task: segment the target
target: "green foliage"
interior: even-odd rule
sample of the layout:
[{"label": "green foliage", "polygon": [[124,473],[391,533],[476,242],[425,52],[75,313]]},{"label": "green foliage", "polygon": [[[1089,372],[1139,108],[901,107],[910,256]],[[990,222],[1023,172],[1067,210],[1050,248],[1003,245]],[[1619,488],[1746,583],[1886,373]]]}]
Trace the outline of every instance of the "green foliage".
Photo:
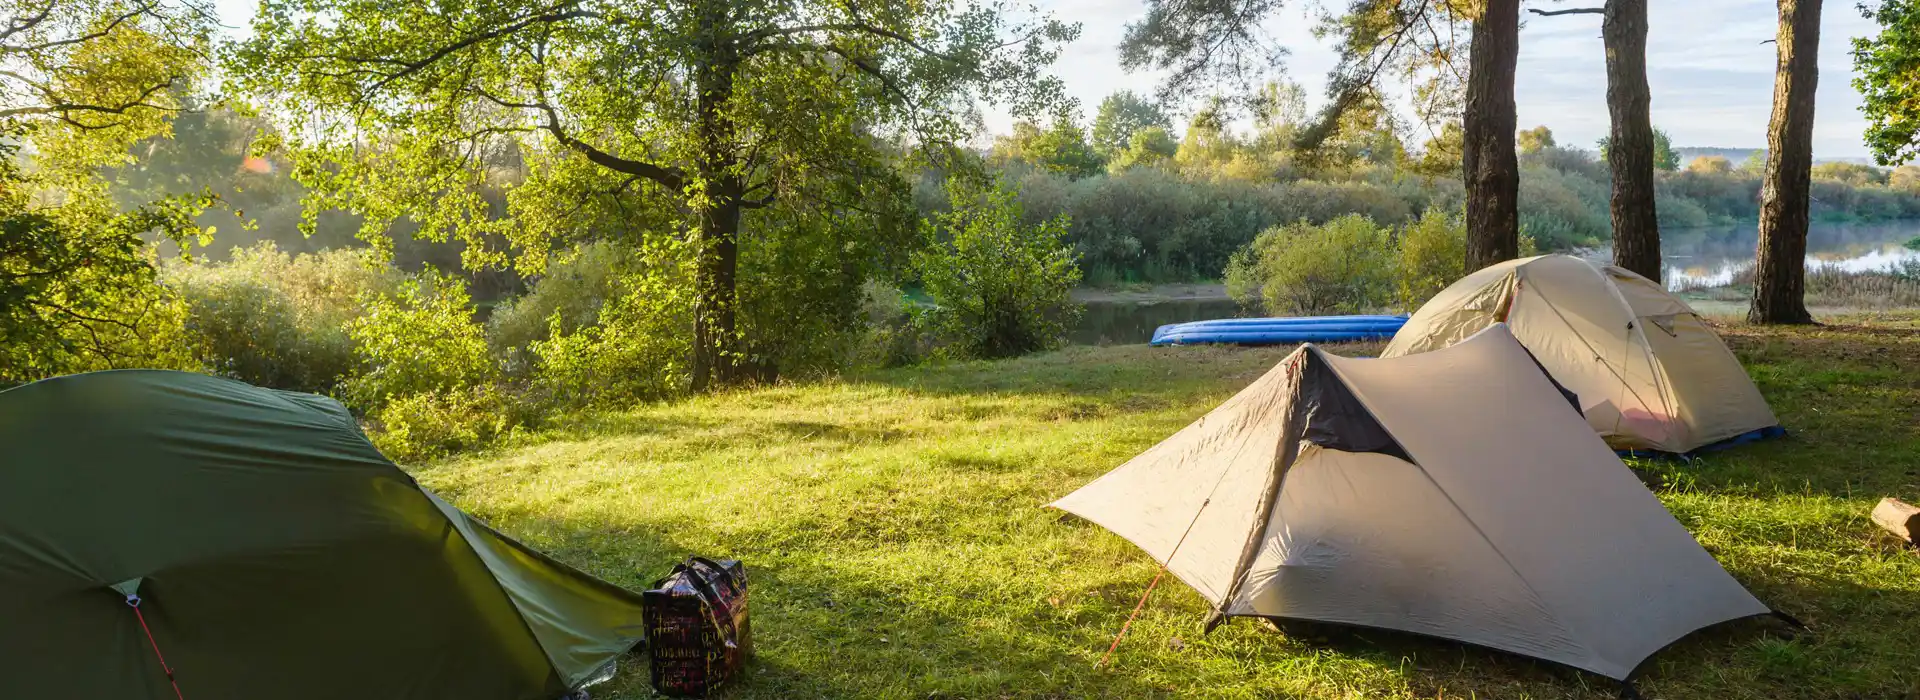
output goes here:
[{"label": "green foliage", "polygon": [[532,424],[536,417],[518,398],[507,394],[497,385],[476,385],[395,397],[369,416],[375,429],[369,437],[386,456],[401,462],[424,461],[486,446],[507,436],[517,429]]},{"label": "green foliage", "polygon": [[[332,207],[363,214],[362,237],[384,247],[397,220],[410,220],[419,239],[460,241],[469,270],[514,267],[538,275],[548,255],[591,239],[635,247],[691,240],[686,256],[704,258],[688,281],[698,293],[694,384],[701,387],[745,380],[758,352],[740,318],[753,297],[770,298],[781,291],[747,264],[758,245],[787,246],[762,233],[840,231],[896,233],[901,227],[868,204],[895,196],[902,166],[945,160],[971,132],[971,117],[983,103],[1005,105],[1019,118],[1050,112],[1063,101],[1061,82],[1043,72],[1079,29],[1052,19],[965,0],[935,0],[890,6],[883,11],[828,0],[573,2],[556,5],[528,0],[478,4],[401,4],[344,0],[266,0],[256,15],[253,36],[230,52],[227,70],[240,90],[304,121],[288,139],[309,214]],[[502,184],[492,165],[501,153],[522,161],[499,203],[486,195]],[[852,257],[884,249],[884,243],[843,241],[856,270],[887,262]],[[849,228],[846,220],[865,216],[875,220]]]},{"label": "green foliage", "polygon": [[1574,247],[1592,245],[1611,238],[1610,221],[1607,210],[1610,187],[1605,180],[1588,179],[1577,174],[1531,164],[1522,166],[1518,206],[1522,234],[1531,237],[1550,250],[1566,250]]},{"label": "green foliage", "polygon": [[[1673,147],[1669,135],[1663,130],[1656,128],[1654,132],[1654,152],[1653,156],[1655,170],[1663,172],[1674,172],[1680,168],[1680,162],[1678,154]],[[1603,137],[1596,142],[1602,162],[1607,159],[1610,137]]]},{"label": "green foliage", "polygon": [[[1398,303],[1402,309],[1415,309],[1463,276],[1466,253],[1466,234],[1463,220],[1437,209],[1429,209],[1419,219],[1409,223],[1399,230],[1396,263]],[[1522,257],[1530,255],[1532,251],[1522,251]]]},{"label": "green foliage", "polygon": [[1697,158],[1687,165],[1686,170],[1691,173],[1698,173],[1710,175],[1730,175],[1733,171],[1733,165],[1725,156],[1710,155]]},{"label": "green foliage", "polygon": [[1091,144],[1097,152],[1111,158],[1117,158],[1120,153],[1131,148],[1136,141],[1136,135],[1147,129],[1159,129],[1164,136],[1171,130],[1171,121],[1158,104],[1126,89],[1107,96],[1100,105],[1092,125]]},{"label": "green foliage", "polygon": [[1153,126],[1135,132],[1130,136],[1125,148],[1112,155],[1108,163],[1109,173],[1118,174],[1138,167],[1157,167],[1169,163],[1177,153],[1179,146],[1165,127]]},{"label": "green foliage", "polygon": [[494,351],[510,355],[529,348],[533,342],[547,339],[553,330],[569,333],[598,322],[601,308],[621,293],[621,279],[639,265],[630,249],[604,242],[590,242],[556,258],[537,279],[527,294],[500,302],[488,318],[487,337]]},{"label": "green foliage", "polygon": [[[0,173],[0,386],[75,372],[129,367],[190,368],[193,364],[184,339],[184,310],[177,297],[156,283],[155,254],[142,235],[155,234],[182,241],[191,229],[189,208],[166,202],[124,213],[115,213],[97,197],[79,198],[59,206],[31,206],[19,180]],[[10,169],[12,147],[0,141],[0,169]]]},{"label": "green foliage", "polygon": [[1233,159],[1240,147],[1239,142],[1229,130],[1222,106],[1216,103],[1198,112],[1190,119],[1185,136],[1180,142],[1174,160],[1176,167],[1191,175],[1203,175],[1219,170]]},{"label": "green foliage", "polygon": [[691,381],[690,354],[693,299],[687,280],[691,273],[679,251],[656,249],[626,263],[611,286],[610,295],[601,303],[591,324],[571,324],[558,312],[551,316],[548,337],[531,342],[527,349],[532,356],[532,385],[543,400],[562,406],[619,405],[685,393]]},{"label": "green foliage", "polygon": [[353,342],[361,366],[343,382],[343,392],[349,404],[366,412],[375,413],[397,398],[428,393],[461,390],[492,381],[499,370],[486,342],[483,326],[473,320],[474,311],[463,283],[457,278],[431,269],[399,284],[392,294],[370,294],[361,296],[362,314],[346,324],[346,331]]},{"label": "green foliage", "polygon": [[1407,169],[1416,174],[1431,178],[1451,178],[1457,180],[1462,177],[1464,154],[1464,131],[1460,124],[1447,122],[1439,133],[1426,141],[1417,159],[1407,164]]},{"label": "green foliage", "polygon": [[1544,149],[1558,146],[1551,131],[1546,125],[1540,125],[1532,129],[1522,130],[1517,133],[1517,145],[1521,154],[1536,154]]},{"label": "green foliage", "polygon": [[1874,4],[1860,3],[1860,12],[1880,25],[1879,35],[1852,38],[1854,77],[1853,86],[1862,96],[1861,110],[1868,120],[1865,140],[1879,162],[1890,165],[1920,158],[1920,0],[1882,0]]},{"label": "green foliage", "polygon": [[1394,295],[1395,265],[1391,229],[1379,226],[1361,214],[1343,216],[1321,226],[1300,222],[1267,229],[1230,260],[1225,275],[1229,294],[1248,306],[1260,305],[1273,315],[1310,315],[1359,313],[1389,305]]},{"label": "green foliage", "polygon": [[1842,181],[1857,187],[1888,184],[1889,172],[1864,164],[1844,162],[1830,162],[1812,165],[1811,177]]},{"label": "green foliage", "polygon": [[375,259],[371,251],[339,249],[291,256],[267,241],[250,248],[235,251],[231,259],[223,263],[176,264],[164,268],[163,281],[185,300],[188,312],[186,326],[196,359],[205,368],[257,385],[318,393],[332,393],[361,362],[347,329],[362,313],[362,300],[392,295],[397,291],[403,276],[398,270]]},{"label": "green foliage", "polygon": [[1276,153],[1293,150],[1302,130],[1307,127],[1306,94],[1302,86],[1290,80],[1276,80],[1265,84],[1254,99],[1254,136],[1252,146],[1259,150]]},{"label": "green foliage", "polygon": [[1001,163],[1019,162],[1047,172],[1059,173],[1078,178],[1098,174],[1105,166],[1102,155],[1086,142],[1084,132],[1071,119],[1059,118],[1046,130],[1042,130],[1030,122],[1022,121],[1014,123],[1012,134],[998,138],[992,148],[992,156]]},{"label": "green foliage", "polygon": [[1901,192],[1920,194],[1920,166],[1910,165],[1903,165],[1894,169],[1888,176],[1888,187]]},{"label": "green foliage", "polygon": [[[184,309],[172,294],[155,283],[156,254],[149,240],[166,241],[184,249],[202,238],[192,218],[212,201],[174,191],[149,202],[114,203],[98,170],[125,162],[131,143],[168,134],[170,119],[204,74],[214,25],[210,11],[196,4],[161,1],[132,4],[111,0],[0,0],[0,15],[7,23],[0,37],[0,209],[0,385],[87,370],[129,367],[191,368],[183,332]],[[21,149],[31,153],[31,167],[22,170]]]},{"label": "green foliage", "polygon": [[984,188],[958,179],[949,184],[953,210],[926,222],[927,236],[935,241],[933,248],[917,255],[913,265],[935,306],[922,312],[922,319],[935,333],[951,342],[953,352],[963,357],[984,358],[1010,357],[1058,346],[1066,326],[1080,311],[1070,300],[1070,293],[1081,277],[1072,248],[1065,243],[1068,220],[1060,216],[1031,227],[1022,223],[1022,210],[1012,191],[999,183]]}]

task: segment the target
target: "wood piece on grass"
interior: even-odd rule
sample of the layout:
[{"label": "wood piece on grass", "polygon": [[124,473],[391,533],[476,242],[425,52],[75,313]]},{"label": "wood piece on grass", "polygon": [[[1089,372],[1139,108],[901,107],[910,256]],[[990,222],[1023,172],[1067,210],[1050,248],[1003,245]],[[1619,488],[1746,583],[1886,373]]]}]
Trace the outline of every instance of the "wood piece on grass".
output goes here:
[{"label": "wood piece on grass", "polygon": [[1872,518],[1876,524],[1911,544],[1920,544],[1920,508],[1891,497],[1883,499],[1872,511]]}]

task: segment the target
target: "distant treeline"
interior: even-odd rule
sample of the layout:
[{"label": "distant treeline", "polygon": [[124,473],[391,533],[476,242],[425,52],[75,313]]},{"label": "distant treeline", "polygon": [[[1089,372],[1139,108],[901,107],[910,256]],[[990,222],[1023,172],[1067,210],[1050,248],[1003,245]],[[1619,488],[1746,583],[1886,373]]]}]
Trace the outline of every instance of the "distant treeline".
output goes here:
[{"label": "distant treeline", "polygon": [[[1318,225],[1355,212],[1384,225],[1404,225],[1432,206],[1454,211],[1463,203],[1463,186],[1456,177],[1414,174],[1386,165],[1359,167],[1335,176],[1252,178],[1199,173],[1170,161],[1160,165],[1078,176],[1011,163],[1003,165],[1018,188],[1028,217],[1037,222],[1062,214],[1070,216],[1069,239],[1078,248],[1087,281],[1094,284],[1218,280],[1230,256],[1267,228],[1304,220]],[[1610,183],[1606,164],[1585,151],[1547,146],[1522,155],[1520,211],[1522,230],[1543,252],[1604,244],[1610,237],[1608,206]],[[1680,171],[1659,174],[1656,203],[1661,227],[1672,229],[1728,225],[1757,221],[1760,172],[1709,156]],[[1920,218],[1920,168],[1907,166],[1891,172],[1857,164],[1831,163],[1815,167],[1812,212],[1816,222],[1857,222]],[[922,209],[937,209],[938,197],[923,197]]]}]

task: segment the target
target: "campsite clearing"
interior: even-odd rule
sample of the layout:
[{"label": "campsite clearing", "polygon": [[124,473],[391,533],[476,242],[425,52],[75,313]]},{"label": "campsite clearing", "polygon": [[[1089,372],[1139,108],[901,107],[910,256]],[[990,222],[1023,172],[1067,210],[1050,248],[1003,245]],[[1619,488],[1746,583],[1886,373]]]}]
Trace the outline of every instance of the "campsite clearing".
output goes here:
[{"label": "campsite clearing", "polygon": [[[1108,668],[1092,669],[1156,569],[1140,549],[1101,528],[1040,506],[1083,485],[1175,432],[1246,385],[1292,349],[1082,347],[1018,360],[879,372],[830,383],[742,391],[578,419],[520,445],[415,469],[428,488],[531,545],[624,586],[641,588],[687,552],[745,558],[752,572],[757,661],[727,698],[1181,697],[1611,698],[1616,686],[1602,678],[1519,657],[1397,634],[1321,627],[1291,637],[1244,619],[1200,635],[1206,603],[1178,580],[1164,580]],[[1713,628],[1656,656],[1638,686],[1648,698],[1901,698],[1920,690],[1920,556],[1877,528],[1866,514],[1883,495],[1920,499],[1920,314],[1844,318],[1819,329],[1763,329],[1736,325],[1719,329],[1754,377],[1791,436],[1708,456],[1698,464],[1635,463],[1660,475],[1660,499],[1724,566],[1764,602],[1807,621],[1813,631],[1789,640],[1764,620]],[[596,698],[646,698],[644,671],[632,665]],[[1377,352],[1374,345],[1334,348],[1349,355]]]}]

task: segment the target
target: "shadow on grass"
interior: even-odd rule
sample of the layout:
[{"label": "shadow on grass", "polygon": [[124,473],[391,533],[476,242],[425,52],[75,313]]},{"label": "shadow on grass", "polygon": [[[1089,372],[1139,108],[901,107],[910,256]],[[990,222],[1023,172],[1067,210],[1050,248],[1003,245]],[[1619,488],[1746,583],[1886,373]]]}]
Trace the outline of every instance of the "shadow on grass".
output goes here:
[{"label": "shadow on grass", "polygon": [[[490,524],[576,568],[634,591],[644,590],[689,554],[743,559],[748,568],[755,655],[742,676],[715,698],[836,698],[897,697],[939,698],[1068,697],[1140,698],[1169,696],[1171,689],[1149,685],[1136,678],[1094,671],[1085,652],[1040,634],[1013,634],[945,613],[892,589],[866,570],[812,562],[791,553],[702,547],[691,542],[712,538],[704,523],[675,524],[640,521],[628,526],[611,527],[544,516],[500,514],[498,522],[476,513]],[[643,653],[624,658],[614,680],[592,690],[596,700],[637,700],[651,697]],[[1050,679],[1050,688],[1032,688],[1022,684],[1037,674]],[[1051,624],[1034,619],[1036,631]]]}]

